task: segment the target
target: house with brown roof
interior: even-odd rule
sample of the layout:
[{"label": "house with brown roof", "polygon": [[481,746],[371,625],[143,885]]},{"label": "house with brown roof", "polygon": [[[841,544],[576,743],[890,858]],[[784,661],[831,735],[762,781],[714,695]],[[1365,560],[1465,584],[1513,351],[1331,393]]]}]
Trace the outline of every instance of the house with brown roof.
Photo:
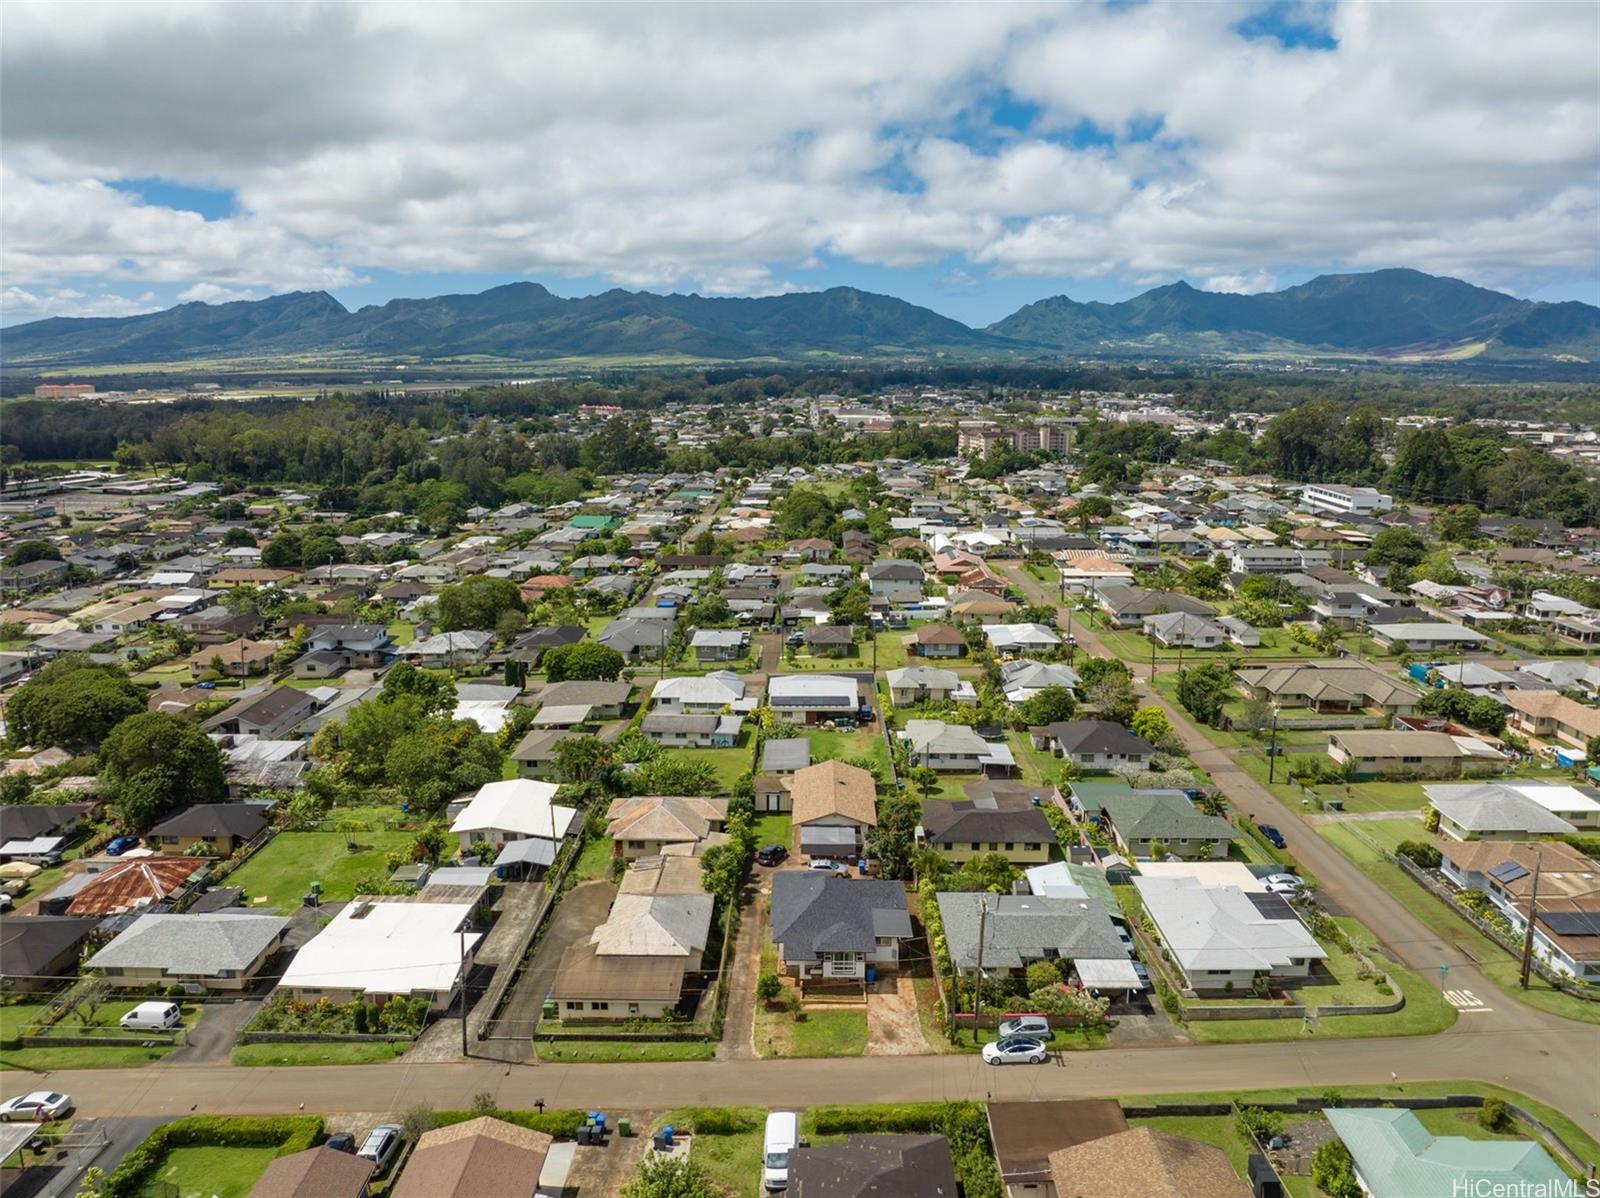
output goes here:
[{"label": "house with brown roof", "polygon": [[1128,1123],[1120,1105],[1111,1099],[989,1102],[986,1111],[996,1161],[1009,1198],[1058,1198],[1049,1159],[1051,1153],[1128,1130]]},{"label": "house with brown roof", "polygon": [[607,835],[614,841],[613,854],[629,860],[666,853],[693,856],[722,836],[727,816],[728,800],[703,798],[699,796],[637,796],[613,799],[607,810]]},{"label": "house with brown roof", "polygon": [[983,782],[976,796],[962,801],[929,800],[923,803],[922,841],[952,863],[961,864],[982,853],[1000,853],[1015,866],[1046,864],[1056,840],[1052,827],[1025,789],[1005,783]]},{"label": "house with brown roof", "polygon": [[1511,924],[1514,937],[1520,941],[1526,934],[1529,911],[1537,897],[1537,914],[1533,936],[1533,952],[1548,966],[1572,977],[1593,981],[1600,980],[1600,863],[1563,841],[1517,842],[1481,840],[1464,843],[1442,838],[1436,844],[1441,856],[1440,871],[1457,886],[1486,894]]},{"label": "house with brown roof", "polygon": [[1051,1152],[1049,1160],[1056,1198],[1253,1198],[1251,1189],[1234,1171],[1225,1153],[1215,1147],[1148,1127],[1138,1127]]},{"label": "house with brown roof", "polygon": [[1514,689],[1506,692],[1503,697],[1511,710],[1508,721],[1512,728],[1521,733],[1583,749],[1590,737],[1600,736],[1600,709],[1585,706],[1555,691],[1527,691]]},{"label": "house with brown roof", "polygon": [[531,1198],[554,1141],[548,1134],[527,1129],[485,1115],[462,1123],[433,1129],[420,1137],[398,1181],[390,1189],[391,1198]]},{"label": "house with brown roof", "polygon": [[122,861],[98,874],[74,894],[66,909],[65,914],[100,916],[121,914],[147,907],[171,897],[198,871],[206,867],[204,859],[154,856]]},{"label": "house with brown roof", "polygon": [[1317,713],[1341,713],[1370,709],[1392,715],[1413,715],[1419,697],[1415,688],[1363,662],[1345,660],[1274,666],[1238,670],[1236,676],[1239,687],[1251,697],[1289,707],[1303,707]]},{"label": "house with brown roof", "polygon": [[965,639],[958,630],[948,624],[927,624],[919,628],[906,642],[907,652],[914,656],[929,658],[952,658],[964,656],[967,651]]},{"label": "house with brown roof", "polygon": [[249,1193],[249,1198],[366,1198],[374,1164],[369,1159],[325,1145],[273,1159]]},{"label": "house with brown roof", "polygon": [[278,647],[276,642],[251,640],[243,636],[232,641],[199,650],[185,659],[191,677],[197,679],[209,672],[215,671],[226,677],[241,678],[267,670]]},{"label": "house with brown roof", "polygon": [[799,830],[801,853],[824,858],[858,856],[863,852],[867,830],[876,825],[876,782],[867,770],[838,761],[824,761],[798,770],[789,780],[792,825]]}]

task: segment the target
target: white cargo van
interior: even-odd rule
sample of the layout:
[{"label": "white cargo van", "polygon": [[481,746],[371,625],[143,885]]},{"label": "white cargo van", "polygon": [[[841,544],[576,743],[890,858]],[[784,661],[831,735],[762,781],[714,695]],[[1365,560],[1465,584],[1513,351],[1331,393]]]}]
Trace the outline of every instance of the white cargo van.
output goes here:
[{"label": "white cargo van", "polygon": [[766,1122],[763,1149],[763,1184],[765,1191],[770,1193],[784,1191],[788,1185],[790,1153],[798,1144],[798,1118],[794,1112],[774,1111],[769,1114]]},{"label": "white cargo van", "polygon": [[181,1023],[181,1009],[177,1004],[166,1001],[152,1001],[139,1004],[121,1017],[120,1026],[124,1031],[144,1031],[159,1032],[170,1031]]}]

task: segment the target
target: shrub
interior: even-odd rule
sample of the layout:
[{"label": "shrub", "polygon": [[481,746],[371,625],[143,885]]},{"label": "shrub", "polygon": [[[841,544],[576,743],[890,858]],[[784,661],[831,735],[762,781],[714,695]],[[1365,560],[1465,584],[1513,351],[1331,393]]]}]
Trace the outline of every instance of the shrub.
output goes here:
[{"label": "shrub", "polygon": [[1063,980],[1060,968],[1054,961],[1039,960],[1028,964],[1026,971],[1026,988],[1029,993],[1059,984]]},{"label": "shrub", "polygon": [[1509,1112],[1505,1101],[1497,1097],[1488,1097],[1479,1109],[1477,1123],[1486,1130],[1497,1131],[1507,1126],[1510,1121]]},{"label": "shrub", "polygon": [[[531,1130],[540,1131],[558,1138],[573,1138],[586,1119],[586,1112],[573,1109],[559,1109],[540,1112],[534,1111],[497,1109],[492,1112],[494,1118]],[[473,1109],[431,1112],[434,1127],[445,1127],[479,1117],[486,1112]]]},{"label": "shrub", "polygon": [[315,1116],[236,1117],[188,1116],[157,1128],[129,1153],[105,1181],[106,1198],[135,1198],[160,1167],[171,1150],[182,1147],[278,1147],[281,1156],[311,1148],[322,1137],[323,1119]]},{"label": "shrub", "polygon": [[1399,843],[1396,848],[1396,855],[1407,859],[1424,868],[1435,869],[1441,865],[1442,857],[1439,849],[1425,841],[1407,840]]},{"label": "shrub", "polygon": [[1330,1198],[1361,1198],[1362,1191],[1354,1175],[1352,1159],[1347,1148],[1339,1140],[1332,1140],[1319,1146],[1313,1156],[1311,1170],[1311,1180],[1316,1187]]},{"label": "shrub", "polygon": [[1284,1120],[1280,1113],[1265,1110],[1255,1106],[1247,1106],[1240,1109],[1236,1118],[1237,1127],[1242,1137],[1264,1144],[1282,1131]]},{"label": "shrub", "polygon": [[704,1135],[735,1135],[757,1130],[760,1125],[758,1116],[746,1110],[726,1107],[696,1108],[690,1117],[693,1133]]},{"label": "shrub", "polygon": [[769,970],[760,972],[756,986],[756,997],[762,1001],[769,1003],[777,998],[782,988],[781,982],[776,972]]}]

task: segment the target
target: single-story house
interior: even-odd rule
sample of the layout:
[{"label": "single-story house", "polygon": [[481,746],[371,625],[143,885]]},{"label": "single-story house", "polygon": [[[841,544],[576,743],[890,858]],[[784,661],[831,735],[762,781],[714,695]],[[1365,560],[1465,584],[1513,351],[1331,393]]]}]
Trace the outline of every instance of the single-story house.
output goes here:
[{"label": "single-story house", "polygon": [[1188,860],[1221,860],[1227,857],[1234,834],[1233,826],[1224,818],[1199,811],[1182,790],[1136,789],[1119,780],[1072,782],[1068,788],[1070,806],[1084,818],[1099,824],[1113,839],[1124,854],[1135,860],[1150,860],[1159,845],[1166,856]]},{"label": "single-story house", "polygon": [[894,706],[909,706],[927,702],[951,701],[972,704],[977,703],[977,693],[970,682],[951,671],[928,666],[913,666],[886,671],[886,680]]},{"label": "single-story house", "polygon": [[458,630],[439,633],[411,643],[398,651],[407,659],[424,668],[451,669],[480,663],[486,658],[494,643],[495,636],[493,632],[478,630]]},{"label": "single-story house", "polygon": [[420,1136],[398,1180],[389,1189],[390,1198],[525,1198],[537,1189],[544,1193],[539,1181],[554,1144],[552,1136],[487,1116],[482,1116],[428,1131]]},{"label": "single-story house", "polygon": [[1007,701],[1013,704],[1022,703],[1040,691],[1050,687],[1060,687],[1073,692],[1080,684],[1081,678],[1076,670],[1066,664],[1046,663],[1027,658],[1021,658],[1001,663],[1002,689]]},{"label": "single-story house", "polygon": [[1217,1147],[1146,1126],[1141,1126],[1053,1151],[1049,1157],[1054,1198],[1252,1198],[1253,1190],[1237,1175],[1227,1155]]},{"label": "single-story house", "polygon": [[726,822],[728,801],[694,796],[639,796],[613,799],[607,809],[607,834],[613,841],[614,854],[628,860],[669,852],[696,856],[703,847],[720,839]]},{"label": "single-story house", "polygon": [[198,872],[206,868],[206,861],[188,857],[152,856],[132,859],[121,859],[114,865],[91,876],[89,881],[73,893],[65,911],[66,915],[108,916],[137,911],[172,897]]},{"label": "single-story house", "polygon": [[772,774],[783,775],[790,774],[810,764],[810,740],[804,737],[775,738],[764,741],[762,747],[762,772]]},{"label": "single-story house", "polygon": [[60,982],[76,976],[83,946],[101,922],[97,916],[63,916],[35,915],[26,917],[9,917],[0,921],[0,987],[7,993],[44,993]]},{"label": "single-story house", "polygon": [[920,841],[957,865],[981,853],[999,853],[1016,866],[1046,863],[1057,838],[1049,822],[1025,791],[997,783],[986,793],[961,801],[931,800],[923,803]]},{"label": "single-story house", "polygon": [[809,724],[833,720],[855,720],[862,709],[860,682],[849,676],[826,674],[773,675],[768,682],[768,703],[782,718]]},{"label": "single-story house", "polygon": [[251,911],[228,910],[204,913],[142,915],[84,963],[86,968],[96,970],[115,987],[131,988],[195,983],[214,993],[240,993],[250,988],[262,968],[279,948],[290,927],[287,919]]},{"label": "single-story house", "polygon": [[1061,1198],[1054,1186],[1049,1157],[1054,1152],[1127,1130],[1128,1123],[1120,1105],[1111,1099],[988,1102],[987,1117],[993,1150],[1007,1198]]},{"label": "single-story house", "polygon": [[1258,976],[1276,980],[1302,979],[1313,975],[1313,963],[1328,956],[1283,896],[1246,891],[1234,886],[1211,886],[1192,876],[1139,877],[1132,880],[1169,956],[1197,995],[1250,990]]},{"label": "single-story house", "polygon": [[1600,710],[1580,703],[1556,691],[1509,690],[1503,697],[1510,710],[1508,722],[1515,731],[1568,745],[1582,751],[1591,737],[1600,736]]},{"label": "single-story house", "polygon": [[461,850],[465,853],[476,840],[486,841],[498,850],[510,842],[532,839],[543,840],[546,859],[536,862],[547,867],[578,822],[578,813],[574,808],[554,803],[559,788],[552,783],[525,778],[488,782],[463,806],[451,824],[450,832],[458,837]]},{"label": "single-story house", "polygon": [[1355,778],[1369,778],[1387,774],[1413,773],[1418,775],[1457,776],[1464,764],[1496,765],[1505,763],[1504,756],[1475,738],[1453,736],[1443,732],[1408,730],[1338,730],[1330,733],[1327,753],[1333,762],[1352,771]]},{"label": "single-story house", "polygon": [[1138,627],[1147,617],[1165,613],[1186,613],[1206,617],[1213,617],[1217,611],[1213,605],[1182,592],[1145,588],[1117,583],[1112,583],[1099,588],[1096,598],[1100,610],[1105,613],[1108,621],[1115,628]]},{"label": "single-story house", "polygon": [[1013,624],[986,624],[982,626],[983,634],[996,654],[1003,658],[1014,658],[1030,653],[1059,647],[1062,643],[1061,637],[1055,631],[1040,624],[1024,622]]},{"label": "single-story house", "polygon": [[536,698],[541,711],[547,708],[586,708],[590,720],[622,719],[633,689],[632,683],[625,680],[611,681],[572,680],[549,684]]},{"label": "single-story house", "polygon": [[1338,713],[1370,709],[1393,715],[1414,715],[1418,697],[1417,689],[1363,662],[1341,660],[1243,669],[1236,673],[1238,686],[1251,697],[1289,707],[1303,707],[1317,713]]},{"label": "single-story house", "polygon": [[806,629],[803,636],[808,652],[818,656],[842,657],[851,655],[854,651],[854,628],[849,625],[838,625],[822,624]]},{"label": "single-story house", "polygon": [[277,989],[308,1002],[325,997],[338,1004],[362,997],[377,1002],[393,997],[425,998],[432,1012],[448,1009],[469,971],[482,934],[469,931],[476,903],[468,901],[437,901],[410,896],[355,897],[294,955],[287,966]]},{"label": "single-story house", "polygon": [[1459,1194],[1552,1194],[1581,1192],[1581,1183],[1575,1183],[1539,1143],[1529,1140],[1486,1140],[1441,1136],[1429,1131],[1411,1110],[1388,1108],[1327,1108],[1322,1113],[1348,1151],[1358,1185],[1369,1198],[1439,1198]]},{"label": "single-story house", "polygon": [[306,691],[292,686],[277,686],[258,694],[242,698],[225,710],[202,723],[205,732],[254,735],[262,739],[280,739],[317,710],[317,699]]},{"label": "single-story house", "polygon": [[769,919],[772,938],[785,971],[799,979],[803,987],[808,981],[865,981],[867,968],[897,968],[901,943],[912,935],[904,885],[894,880],[844,878],[815,871],[780,871],[774,875]]},{"label": "single-story house", "polygon": [[967,649],[965,639],[958,630],[947,624],[925,624],[917,629],[905,642],[909,655],[927,658],[956,658],[966,655]]},{"label": "single-story house", "polygon": [[1164,646],[1198,649],[1211,649],[1225,646],[1229,640],[1228,632],[1215,620],[1185,612],[1171,612],[1145,617],[1142,623],[1144,633],[1153,641]]},{"label": "single-story house", "polygon": [[[1424,785],[1429,804],[1439,814],[1439,832],[1454,840],[1522,840],[1533,836],[1573,834],[1577,828],[1552,807],[1534,797],[1541,784],[1516,782],[1507,784],[1496,781],[1450,785]],[[1576,788],[1554,787],[1557,791]]]},{"label": "single-story house", "polygon": [[905,730],[900,734],[907,744],[910,762],[914,766],[926,766],[938,771],[968,773],[1006,772],[1015,764],[1006,746],[985,741],[969,726],[934,720],[913,719],[907,721]]},{"label": "single-story house", "polygon": [[669,678],[657,682],[650,695],[653,710],[665,714],[691,714],[696,715],[721,714],[724,710],[751,706],[744,702],[747,686],[743,677],[722,669],[706,675]]},{"label": "single-story house", "polygon": [[725,661],[742,659],[748,652],[752,634],[746,629],[697,629],[691,637],[690,644],[697,661]]},{"label": "single-story house", "polygon": [[[953,966],[960,974],[975,974],[980,964],[987,975],[1002,971],[1020,974],[1035,961],[1071,962],[1086,987],[1101,990],[1137,991],[1141,984],[1106,908],[1096,899],[1054,898],[1031,895],[993,895],[985,893],[947,892],[936,895]],[[979,946],[980,926],[982,937],[981,958]]]},{"label": "single-story house", "polygon": [[176,855],[187,855],[201,845],[209,855],[224,857],[262,833],[268,827],[267,806],[255,803],[234,802],[192,805],[150,828],[146,838],[149,847]]},{"label": "single-story house", "polygon": [[509,755],[516,764],[519,777],[545,779],[555,774],[555,746],[564,740],[581,734],[567,729],[550,728],[529,730]]},{"label": "single-story house", "polygon": [[1462,647],[1471,647],[1493,643],[1485,634],[1458,624],[1441,621],[1418,621],[1397,623],[1369,624],[1367,632],[1382,647],[1432,652]]},{"label": "single-story house", "polygon": [[1083,771],[1108,771],[1121,764],[1147,768],[1155,753],[1155,747],[1117,722],[1101,720],[1074,720],[1028,729],[1034,748],[1050,751],[1053,755],[1067,759]]},{"label": "single-story house", "polygon": [[650,740],[667,747],[700,748],[730,748],[734,746],[742,729],[743,717],[739,715],[695,714],[677,714],[655,711],[646,715],[640,726],[641,733]]},{"label": "single-story house", "polygon": [[369,1181],[374,1170],[373,1162],[349,1152],[324,1145],[273,1159],[249,1192],[248,1198],[367,1198]]},{"label": "single-story house", "polygon": [[789,1189],[796,1198],[831,1195],[879,1198],[955,1198],[960,1193],[947,1139],[941,1134],[850,1134],[841,1142],[796,1148],[789,1153],[788,1167]]}]

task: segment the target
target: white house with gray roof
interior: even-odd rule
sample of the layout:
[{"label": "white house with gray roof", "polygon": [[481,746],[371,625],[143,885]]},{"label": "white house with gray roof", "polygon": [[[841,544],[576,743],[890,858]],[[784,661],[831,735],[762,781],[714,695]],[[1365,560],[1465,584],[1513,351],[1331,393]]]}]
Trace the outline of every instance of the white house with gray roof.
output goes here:
[{"label": "white house with gray roof", "polygon": [[975,974],[979,964],[979,931],[982,927],[982,966],[986,974],[998,971],[1022,972],[1035,961],[1070,962],[1099,989],[1137,990],[1141,985],[1105,907],[1097,899],[953,892],[936,895],[952,962],[958,973]]},{"label": "white house with gray roof", "polygon": [[771,935],[785,969],[804,982],[828,980],[865,980],[867,968],[898,967],[900,943],[912,935],[904,885],[898,882],[879,879],[851,879],[810,871],[781,871],[774,875],[770,914]]},{"label": "white house with gray roof", "polygon": [[86,967],[99,973],[118,988],[198,984],[213,992],[236,993],[246,989],[280,945],[289,927],[288,919],[247,911],[221,911],[206,913],[142,915],[85,963]]},{"label": "white house with gray roof", "polygon": [[1195,993],[1249,991],[1258,976],[1274,980],[1305,978],[1312,974],[1314,961],[1326,959],[1328,955],[1299,918],[1293,907],[1280,895],[1249,893],[1235,886],[1209,886],[1193,876],[1139,877],[1133,879],[1147,914],[1154,921],[1163,947]]}]

